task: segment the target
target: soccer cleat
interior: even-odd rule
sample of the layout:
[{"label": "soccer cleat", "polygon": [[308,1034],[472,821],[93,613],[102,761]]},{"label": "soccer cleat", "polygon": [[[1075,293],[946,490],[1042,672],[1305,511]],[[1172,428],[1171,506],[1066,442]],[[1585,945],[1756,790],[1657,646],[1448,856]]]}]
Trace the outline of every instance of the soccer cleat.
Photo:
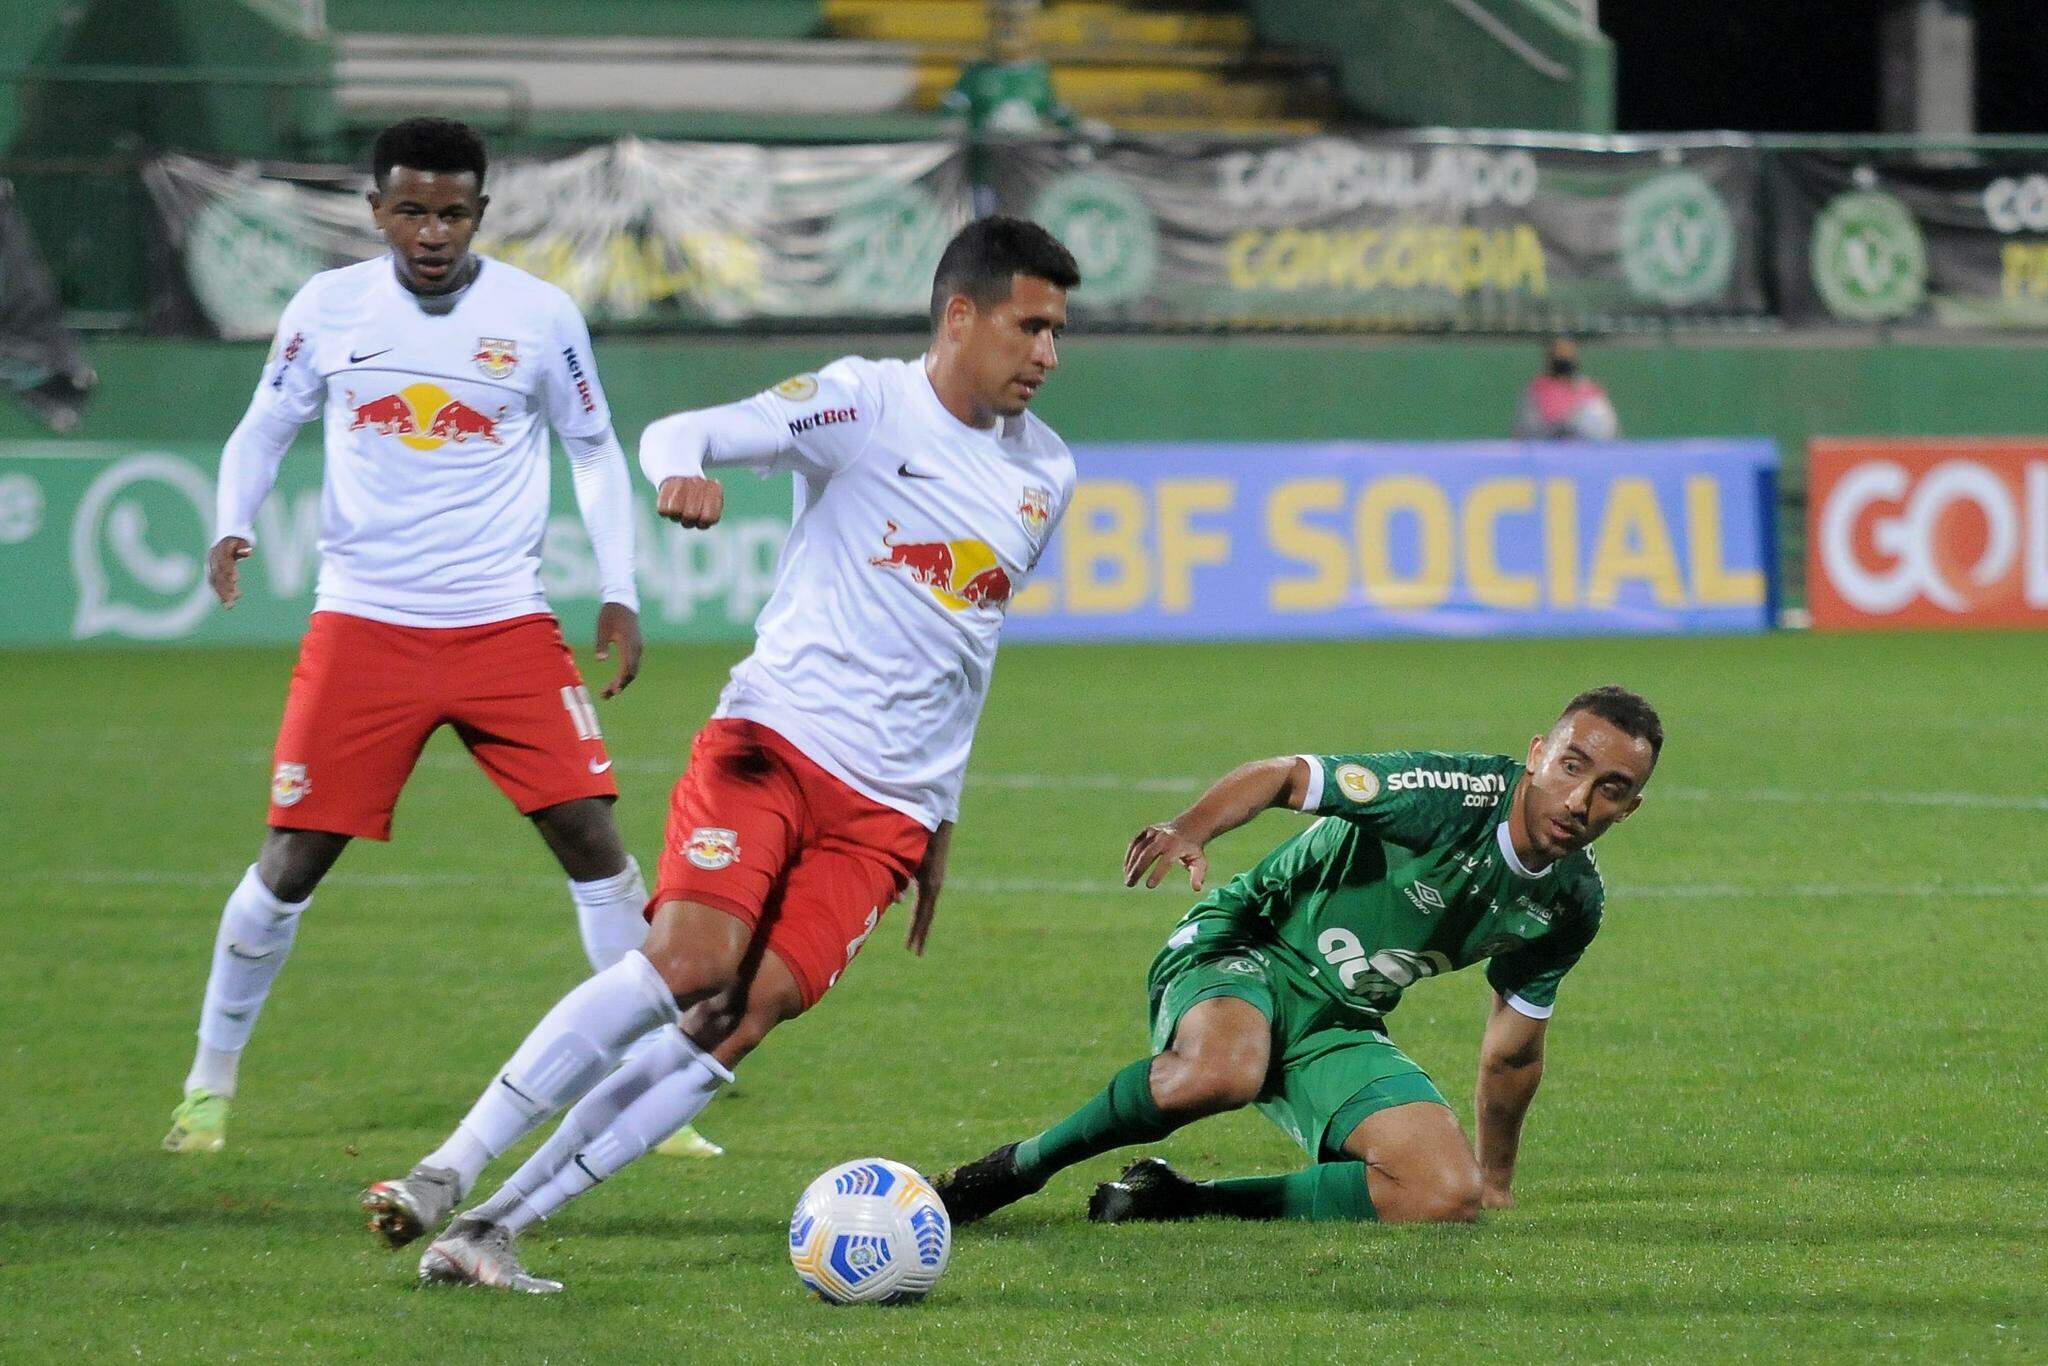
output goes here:
[{"label": "soccer cleat", "polygon": [[395,1250],[434,1230],[445,1219],[459,1197],[457,1173],[450,1169],[418,1165],[404,1179],[376,1182],[363,1191],[358,1204],[370,1217],[368,1227]]},{"label": "soccer cleat", "polygon": [[1036,1192],[1045,1184],[1043,1180],[1032,1181],[1017,1173],[1014,1160],[1018,1145],[1013,1143],[1002,1146],[981,1158],[953,1169],[939,1176],[932,1183],[955,1227],[977,1222],[1004,1207]]},{"label": "soccer cleat", "polygon": [[223,1150],[230,1100],[227,1096],[201,1089],[190,1092],[174,1110],[172,1126],[161,1143],[165,1151],[176,1153],[214,1153]]},{"label": "soccer cleat", "polygon": [[482,1286],[532,1294],[551,1294],[563,1291],[563,1283],[531,1275],[522,1265],[517,1254],[514,1235],[502,1225],[463,1215],[423,1253],[419,1268],[420,1285],[463,1285]]},{"label": "soccer cleat", "polygon": [[700,1134],[693,1125],[687,1124],[657,1146],[654,1151],[660,1155],[670,1157],[707,1159],[724,1155],[724,1148]]},{"label": "soccer cleat", "polygon": [[1202,1208],[1200,1185],[1177,1172],[1161,1158],[1145,1158],[1128,1165],[1118,1180],[1099,1184],[1091,1196],[1087,1213],[1091,1221],[1107,1223],[1184,1220],[1198,1217],[1207,1212]]}]

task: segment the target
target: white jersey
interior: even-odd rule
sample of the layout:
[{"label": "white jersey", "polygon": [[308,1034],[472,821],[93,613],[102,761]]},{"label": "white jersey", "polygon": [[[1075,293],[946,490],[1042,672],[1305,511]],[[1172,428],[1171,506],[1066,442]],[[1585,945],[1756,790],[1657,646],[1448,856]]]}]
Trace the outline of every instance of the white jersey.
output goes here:
[{"label": "white jersey", "polygon": [[964,425],[941,404],[920,361],[848,359],[770,389],[743,404],[788,433],[768,468],[797,475],[795,522],[782,552],[773,590],[758,619],[756,648],[735,668],[714,714],[768,725],[849,786],[932,827],[955,818],[975,727],[987,696],[1007,604],[1026,584],[1074,491],[1075,465],[1067,448],[1045,423],[1028,413],[985,431]]},{"label": "white jersey", "polygon": [[510,265],[480,256],[480,273],[449,307],[437,309],[400,285],[388,255],[314,276],[286,307],[252,412],[302,423],[324,415],[325,461],[316,610],[332,610],[398,624],[435,627],[476,625],[548,609],[540,581],[541,552],[549,508],[548,426],[567,439],[607,433],[610,421],[581,313],[562,290]]}]

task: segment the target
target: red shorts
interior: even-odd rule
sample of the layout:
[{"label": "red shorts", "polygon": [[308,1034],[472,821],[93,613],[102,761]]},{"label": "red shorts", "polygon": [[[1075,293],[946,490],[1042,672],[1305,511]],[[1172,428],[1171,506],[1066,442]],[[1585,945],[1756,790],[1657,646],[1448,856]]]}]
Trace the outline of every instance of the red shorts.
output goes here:
[{"label": "red shorts", "polygon": [[725,911],[757,930],[767,925],[766,945],[792,972],[808,1009],[834,983],[916,872],[931,834],[917,820],[850,789],[768,726],[724,717],[709,721],[694,739],[687,768],[674,789],[650,916],[663,901],[690,901]]},{"label": "red shorts", "polygon": [[395,804],[430,734],[443,724],[453,725],[479,765],[523,814],[585,797],[616,797],[617,790],[592,703],[553,616],[538,613],[473,627],[423,628],[388,624],[342,613],[315,612],[301,645],[274,754],[269,825],[387,840]]}]

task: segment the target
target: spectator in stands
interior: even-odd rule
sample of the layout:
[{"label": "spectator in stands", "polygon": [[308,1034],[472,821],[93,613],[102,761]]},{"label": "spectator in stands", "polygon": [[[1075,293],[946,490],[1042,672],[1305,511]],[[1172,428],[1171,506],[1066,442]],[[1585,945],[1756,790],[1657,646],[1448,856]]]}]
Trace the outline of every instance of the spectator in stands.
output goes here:
[{"label": "spectator in stands", "polygon": [[1532,380],[1524,391],[1514,425],[1514,438],[1526,440],[1609,440],[1618,437],[1618,417],[1602,386],[1580,372],[1577,342],[1568,336],[1554,336],[1547,345],[1545,370]]}]

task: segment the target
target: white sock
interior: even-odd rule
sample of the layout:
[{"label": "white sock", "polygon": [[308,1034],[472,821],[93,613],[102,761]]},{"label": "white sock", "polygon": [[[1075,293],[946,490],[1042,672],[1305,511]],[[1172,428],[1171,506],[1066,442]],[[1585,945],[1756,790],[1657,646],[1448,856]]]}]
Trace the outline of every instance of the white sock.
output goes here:
[{"label": "white sock", "polygon": [[567,1114],[553,1135],[490,1198],[468,1213],[480,1218],[499,1221],[545,1184],[580,1151],[661,1080],[688,1065],[700,1051],[674,1026],[665,1024],[636,1041],[617,1070],[591,1090]]},{"label": "white sock", "polygon": [[680,1016],[672,994],[647,958],[636,950],[572,990],[534,1028],[445,1144],[422,1160],[424,1165],[452,1168],[458,1173],[460,1192],[466,1193],[489,1160],[496,1157],[564,1105],[573,1102],[614,1068],[626,1046],[659,1023],[675,1023]]},{"label": "white sock", "polygon": [[631,1066],[622,1068],[589,1094],[564,1121],[559,1130],[492,1200],[473,1213],[502,1223],[515,1233],[546,1217],[648,1152],[699,1114],[721,1085],[733,1080],[730,1070],[671,1028]]},{"label": "white sock", "polygon": [[225,904],[217,936],[198,1029],[200,1044],[185,1085],[187,1095],[199,1088],[230,1096],[234,1094],[239,1057],[250,1037],[265,1000],[292,947],[300,915],[311,902],[287,903],[277,898],[260,879],[255,865],[251,865]]},{"label": "white sock", "polygon": [[[585,882],[569,881],[568,886],[576,908],[582,941],[594,971],[603,971],[643,944],[649,927],[645,913],[648,895],[639,864],[628,854],[626,867],[613,877]],[[632,1045],[624,1056],[629,1062],[659,1033],[658,1029]]]},{"label": "white sock", "polygon": [[624,870],[610,877],[586,882],[569,881],[568,888],[575,904],[582,941],[593,970],[603,971],[643,944],[648,928],[645,912],[648,895],[639,865],[629,854]]}]

